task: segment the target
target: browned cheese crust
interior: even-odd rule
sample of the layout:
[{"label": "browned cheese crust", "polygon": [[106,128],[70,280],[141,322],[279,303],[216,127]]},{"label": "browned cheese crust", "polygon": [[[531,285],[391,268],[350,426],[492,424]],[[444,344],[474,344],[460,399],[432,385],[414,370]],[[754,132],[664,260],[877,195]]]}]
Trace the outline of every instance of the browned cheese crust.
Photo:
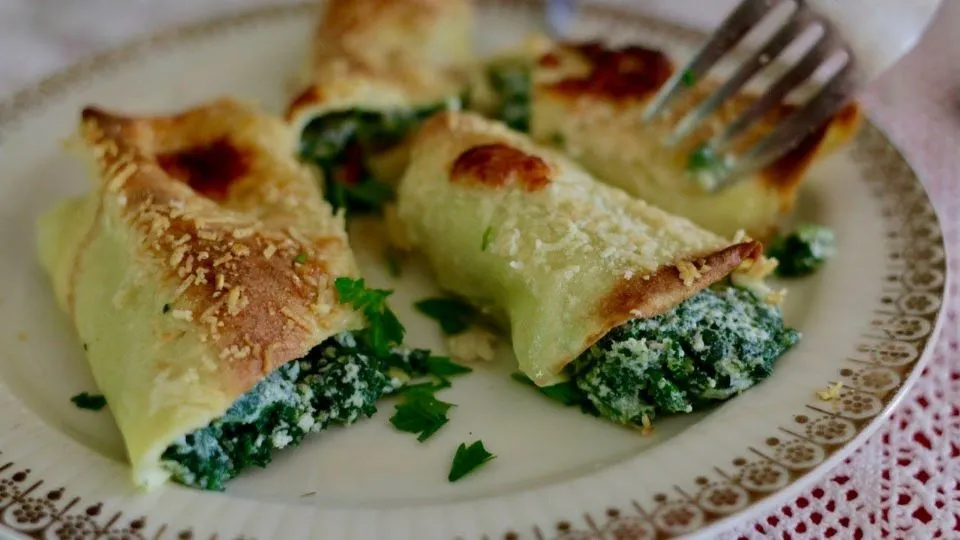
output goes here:
[{"label": "browned cheese crust", "polygon": [[[556,99],[565,100],[574,111],[584,99],[592,99],[623,108],[644,107],[659,89],[676,71],[674,64],[662,51],[636,46],[611,49],[597,43],[561,44],[538,59],[540,67],[554,68],[572,54],[590,67],[585,73],[544,84],[538,89]],[[808,135],[799,145],[761,172],[761,179],[782,194],[783,211],[789,210],[792,206],[795,191],[812,163],[852,139],[859,126],[862,115],[860,108],[855,102],[839,110],[830,120]],[[755,102],[758,96],[741,92],[725,103],[677,148],[679,152],[688,153],[714,135],[716,126],[728,124]],[[720,87],[721,81],[706,79],[695,83],[685,98],[673,105],[662,120],[665,126],[672,126],[707,97]],[[768,133],[782,120],[796,110],[794,106],[783,104],[776,107],[737,141],[734,151],[750,147]]]},{"label": "browned cheese crust", "polygon": [[[225,389],[241,394],[279,366],[302,356],[317,344],[317,336],[355,316],[337,304],[333,278],[356,273],[345,235],[321,198],[308,172],[294,161],[290,137],[282,123],[252,108],[229,100],[222,100],[172,116],[130,117],[92,107],[82,110],[81,138],[93,155],[98,172],[101,210],[111,197],[122,221],[140,238],[141,251],[136,255],[174,293],[170,301],[171,316],[194,324],[216,354]],[[329,226],[301,226],[295,215],[328,216]]]}]

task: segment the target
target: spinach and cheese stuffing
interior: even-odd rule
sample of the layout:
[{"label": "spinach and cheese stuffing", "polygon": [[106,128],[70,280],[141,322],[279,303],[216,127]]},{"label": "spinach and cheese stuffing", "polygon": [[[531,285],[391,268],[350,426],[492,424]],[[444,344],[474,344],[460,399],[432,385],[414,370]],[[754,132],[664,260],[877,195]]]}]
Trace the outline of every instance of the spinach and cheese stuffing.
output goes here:
[{"label": "spinach and cheese stuffing", "polygon": [[746,390],[772,373],[774,362],[800,340],[800,332],[785,326],[778,308],[761,300],[751,292],[734,287],[728,287],[721,290],[707,289],[685,301],[667,313],[655,317],[634,319],[612,330],[577,359],[569,369],[573,380],[586,398],[604,417],[619,423],[647,426],[655,417],[665,413],[689,413],[711,403],[728,399]]},{"label": "spinach and cheese stuffing", "polygon": [[389,179],[377,178],[376,167],[369,162],[371,157],[388,152],[402,143],[426,118],[439,111],[460,108],[461,99],[452,99],[439,104],[417,108],[380,111],[356,109],[334,112],[311,119],[302,132],[299,155],[301,160],[314,164],[322,174],[324,196],[335,210],[344,209],[351,213],[374,212],[395,198]]},{"label": "spinach and cheese stuffing", "polygon": [[177,482],[193,487],[210,490],[223,490],[227,482],[249,467],[265,467],[272,459],[274,451],[297,445],[309,434],[319,432],[333,425],[348,426],[363,418],[372,416],[377,410],[376,401],[402,387],[401,379],[423,373],[410,359],[423,357],[428,352],[394,349],[388,357],[381,357],[351,332],[343,332],[316,347],[302,359],[281,366],[235,402],[225,414],[208,425],[185,436],[167,448],[162,457],[162,464]]},{"label": "spinach and cheese stuffing", "polygon": [[778,260],[777,274],[783,277],[799,277],[809,275],[815,272],[825,264],[836,253],[836,238],[833,230],[823,226],[811,224],[805,224],[798,227],[793,231],[785,235],[776,237],[770,244],[767,250],[767,255]]},{"label": "spinach and cheese stuffing", "polygon": [[503,122],[513,129],[522,132],[529,132],[530,128],[531,106],[532,99],[531,66],[519,61],[497,62],[486,69],[487,82],[496,96],[496,104],[493,117]]}]

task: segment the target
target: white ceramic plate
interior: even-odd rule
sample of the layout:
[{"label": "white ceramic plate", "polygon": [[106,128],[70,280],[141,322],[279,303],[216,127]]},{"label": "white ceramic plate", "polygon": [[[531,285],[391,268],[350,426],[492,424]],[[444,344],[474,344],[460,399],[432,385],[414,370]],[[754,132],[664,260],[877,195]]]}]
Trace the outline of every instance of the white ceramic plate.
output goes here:
[{"label": "white ceramic plate", "polygon": [[[257,99],[273,110],[281,111],[288,79],[300,62],[315,13],[311,6],[273,7],[165,33],[74,66],[0,105],[0,356],[0,529],[35,538],[391,538],[416,540],[466,538],[639,538],[697,533],[711,537],[726,520],[762,511],[762,505],[795,494],[803,484],[845,456],[872,430],[918,373],[935,334],[945,282],[944,250],[936,216],[915,174],[881,133],[867,125],[851,148],[816,167],[799,204],[799,216],[835,227],[840,255],[815,277],[793,284],[786,315],[789,323],[803,330],[806,338],[780,361],[774,377],[711,413],[662,420],[649,438],[559,406],[508,378],[513,368],[509,354],[457,381],[442,397],[457,404],[449,424],[425,444],[392,429],[387,420],[393,405],[385,402],[377,416],[351,428],[316,435],[297,450],[281,452],[269,468],[241,476],[221,495],[171,485],[148,494],[137,494],[129,482],[121,440],[109,414],[78,410],[68,399],[80,391],[96,391],[77,340],[58,308],[34,255],[34,219],[56,199],[88,189],[83,169],[60,150],[59,141],[72,131],[80,106],[93,102],[132,111],[168,111],[225,93]],[[411,302],[436,293],[425,269],[409,264],[399,282],[386,276],[376,238],[354,229],[354,244],[369,280],[398,290],[393,303],[409,330],[411,345],[442,349],[438,327],[413,311]],[[599,8],[582,15],[578,35],[602,34],[663,47],[683,58],[700,36],[665,24]],[[484,52],[515,40],[536,24],[538,11],[534,2],[488,0],[480,2]],[[465,480],[451,485],[445,477],[457,444],[479,438],[499,457]],[[814,392],[837,380],[845,385],[839,400],[820,403]]]}]

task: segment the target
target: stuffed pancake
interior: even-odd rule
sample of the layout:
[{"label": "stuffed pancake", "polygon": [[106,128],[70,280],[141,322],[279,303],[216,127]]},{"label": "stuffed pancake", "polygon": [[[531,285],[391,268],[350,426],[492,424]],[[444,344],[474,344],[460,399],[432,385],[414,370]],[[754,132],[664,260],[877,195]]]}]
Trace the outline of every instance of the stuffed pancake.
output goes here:
[{"label": "stuffed pancake", "polygon": [[88,164],[94,185],[88,194],[59,203],[39,219],[39,253],[59,303],[74,326],[97,385],[103,393],[124,440],[135,484],[149,489],[169,479],[203,489],[218,489],[248,466],[266,466],[274,450],[297,444],[304,436],[333,424],[349,424],[376,411],[374,401],[400,384],[387,374],[386,359],[402,364],[404,355],[364,339],[365,316],[344,302],[342,286],[356,284],[357,268],[346,237],[342,217],[336,217],[322,198],[310,172],[291,156],[296,137],[281,119],[265,115],[255,107],[224,99],[169,116],[131,117],[93,107],[84,108],[74,146]]},{"label": "stuffed pancake", "polygon": [[538,145],[523,135],[473,113],[443,113],[426,122],[414,141],[409,168],[398,190],[398,214],[412,245],[426,255],[442,288],[478,307],[510,335],[521,373],[541,387],[571,380],[595,409],[618,423],[645,425],[659,412],[687,412],[704,403],[727,399],[770,374],[773,364],[800,336],[784,325],[777,306],[781,295],[763,286],[762,279],[773,263],[763,258],[760,243],[747,239],[729,240],[598,181],[561,153]]}]

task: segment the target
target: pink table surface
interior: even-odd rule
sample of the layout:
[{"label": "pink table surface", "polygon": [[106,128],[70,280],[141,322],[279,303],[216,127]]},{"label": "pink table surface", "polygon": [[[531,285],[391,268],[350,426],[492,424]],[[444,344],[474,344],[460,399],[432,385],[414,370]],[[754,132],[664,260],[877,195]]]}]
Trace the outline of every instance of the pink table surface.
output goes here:
[{"label": "pink table surface", "polygon": [[[960,0],[946,0],[946,5],[919,46],[877,82],[861,97],[872,119],[886,130],[918,171],[937,206],[948,243],[948,261],[953,282],[946,305],[947,318],[937,352],[920,380],[877,434],[859,450],[800,497],[758,521],[743,521],[721,536],[725,538],[960,538],[960,350],[958,333],[957,248],[960,225],[960,48],[955,40],[960,28]],[[85,55],[155,28],[255,4],[257,0],[219,0],[207,2],[127,0],[0,0],[0,95],[6,94]]]}]

